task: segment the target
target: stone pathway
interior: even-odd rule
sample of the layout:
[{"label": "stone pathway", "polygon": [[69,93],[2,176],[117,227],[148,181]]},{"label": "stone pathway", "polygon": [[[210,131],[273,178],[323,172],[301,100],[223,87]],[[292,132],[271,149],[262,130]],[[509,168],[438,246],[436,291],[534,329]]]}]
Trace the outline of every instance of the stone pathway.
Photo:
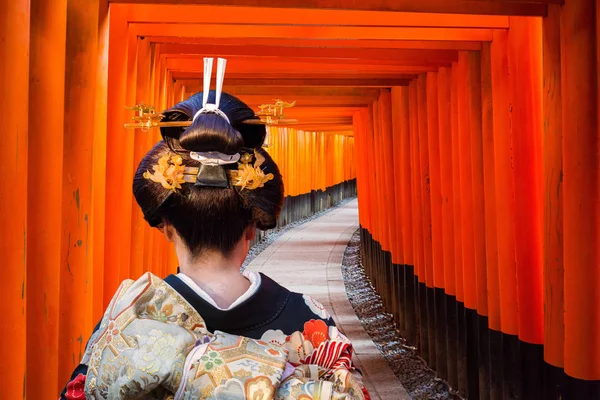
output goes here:
[{"label": "stone pathway", "polygon": [[402,386],[373,342],[363,328],[348,300],[341,271],[343,255],[349,241],[358,227],[357,201],[354,200],[314,220],[308,222],[286,232],[260,254],[249,264],[248,269],[263,272],[279,283],[293,291],[304,293],[313,296],[323,304],[332,316],[338,327],[352,342],[356,354],[355,361],[363,374],[365,383],[373,399],[400,400],[411,399]]}]

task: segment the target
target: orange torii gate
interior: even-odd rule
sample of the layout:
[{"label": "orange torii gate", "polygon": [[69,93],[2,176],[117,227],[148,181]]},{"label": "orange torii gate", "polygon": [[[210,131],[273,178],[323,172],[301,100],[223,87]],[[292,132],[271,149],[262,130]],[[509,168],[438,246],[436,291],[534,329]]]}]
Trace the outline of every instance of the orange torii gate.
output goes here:
[{"label": "orange torii gate", "polygon": [[376,0],[359,2],[343,0],[164,0],[158,5],[146,0],[13,0],[0,4],[0,101],[6,117],[0,149],[0,219],[4,230],[0,248],[5,271],[0,292],[1,310],[6,319],[0,353],[7,361],[0,369],[6,398],[47,398],[55,395],[81,357],[88,335],[120,281],[148,270],[164,275],[175,267],[174,255],[157,231],[148,229],[131,196],[131,179],[136,163],[159,138],[159,131],[124,130],[131,113],[124,108],[143,101],[161,110],[200,90],[203,56],[225,56],[230,60],[224,88],[255,108],[278,97],[299,103],[285,114],[300,121],[295,127],[270,128],[270,149],[286,177],[286,195],[298,199],[313,193],[345,193],[357,177],[364,266],[403,335],[416,344],[431,367],[469,398],[583,398],[597,393],[600,382],[600,274],[599,81],[600,7],[595,0]]}]

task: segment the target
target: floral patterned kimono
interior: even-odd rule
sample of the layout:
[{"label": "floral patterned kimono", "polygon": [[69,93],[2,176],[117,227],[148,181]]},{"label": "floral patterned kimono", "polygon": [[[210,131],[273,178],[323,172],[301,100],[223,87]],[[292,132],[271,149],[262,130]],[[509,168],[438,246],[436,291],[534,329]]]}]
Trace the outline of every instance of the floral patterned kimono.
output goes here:
[{"label": "floral patterned kimono", "polygon": [[370,399],[358,372],[351,363],[352,347],[348,339],[338,331],[322,305],[309,296],[291,292],[264,275],[260,275],[261,283],[257,291],[242,303],[229,310],[222,310],[210,304],[177,276],[171,275],[164,280],[147,273],[136,281],[128,280],[121,284],[89,341],[82,360],[62,394],[60,399],[203,399],[224,400],[251,399],[256,400],[279,399]]}]

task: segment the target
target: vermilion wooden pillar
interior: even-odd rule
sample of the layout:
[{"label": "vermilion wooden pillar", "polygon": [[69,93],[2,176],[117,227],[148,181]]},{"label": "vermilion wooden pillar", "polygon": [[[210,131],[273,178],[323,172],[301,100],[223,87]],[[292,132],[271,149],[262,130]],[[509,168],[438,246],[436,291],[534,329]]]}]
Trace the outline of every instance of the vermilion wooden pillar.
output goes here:
[{"label": "vermilion wooden pillar", "polygon": [[483,168],[485,228],[485,262],[487,281],[487,307],[489,328],[497,331],[501,331],[500,312],[500,301],[498,263],[498,241],[496,215],[496,203],[495,162],[494,153],[493,102],[491,52],[491,43],[484,43],[481,52],[481,80],[482,140]]},{"label": "vermilion wooden pillar", "polygon": [[452,193],[453,189],[452,183],[452,150],[451,107],[451,69],[444,67],[439,69],[438,76],[438,126],[439,146],[440,168],[440,187],[442,222],[443,262],[444,274],[444,288],[446,293],[455,297],[456,292],[454,248],[453,199]]},{"label": "vermilion wooden pillar", "polygon": [[[120,161],[120,185],[119,194],[120,218],[118,222],[122,242],[119,249],[120,280],[129,279],[136,279],[140,276],[132,274],[131,253],[133,249],[132,242],[133,197],[132,192],[132,185],[135,168],[135,131],[125,130],[122,125],[118,131],[115,126],[108,130],[108,135],[115,135],[120,136],[120,143],[123,157]],[[122,112],[115,115],[121,115],[123,121],[130,115],[125,110],[125,105],[130,107],[136,104],[137,97],[138,47],[138,39],[135,33],[127,27],[126,82],[126,90]],[[113,158],[108,158],[109,162],[116,162]],[[118,103],[109,105],[119,107]]]},{"label": "vermilion wooden pillar", "polygon": [[65,115],[64,124],[62,237],[60,275],[61,279],[60,292],[59,358],[58,375],[59,382],[66,382],[72,371],[81,360],[85,347],[85,342],[93,327],[90,322],[92,314],[90,299],[93,292],[92,260],[89,255],[90,245],[90,216],[92,209],[92,172],[94,133],[94,113],[96,102],[95,88],[98,47],[98,25],[99,5],[98,1],[84,3],[74,0],[68,0],[67,10],[65,94]]},{"label": "vermilion wooden pillar", "polygon": [[420,171],[420,159],[418,151],[418,112],[417,89],[417,83],[414,79],[409,86],[409,104],[410,126],[410,144],[411,152],[410,156],[411,174],[412,177],[411,182],[413,226],[413,241],[415,273],[418,277],[418,282],[425,283],[425,273],[423,261],[423,250],[422,217],[421,210],[422,204],[421,200]]},{"label": "vermilion wooden pillar", "polygon": [[396,170],[393,166],[397,164],[397,160],[394,156],[391,101],[391,94],[390,90],[382,90],[379,98],[380,108],[380,112],[382,143],[382,158],[383,162],[382,167],[385,179],[383,185],[385,204],[385,208],[389,241],[389,250],[392,256],[392,262],[395,264],[400,264],[400,254],[401,250],[398,232],[400,226],[396,225],[398,209],[396,211],[394,186],[399,183],[399,175],[396,179]]},{"label": "vermilion wooden pillar", "polygon": [[542,92],[542,77],[541,20],[529,19],[522,17],[511,17],[508,44],[508,51],[510,74],[511,125],[513,133],[513,143],[515,198],[515,234],[517,269],[517,281],[519,308],[519,338],[526,343],[543,344],[543,299],[542,288],[543,282],[542,259],[542,216],[543,206],[541,196],[542,183],[541,178],[542,169],[541,142],[543,125],[541,96]]},{"label": "vermilion wooden pillar", "polygon": [[462,216],[460,170],[460,164],[459,160],[460,154],[459,138],[458,119],[458,96],[459,74],[459,64],[454,62],[451,71],[450,115],[451,117],[450,133],[451,139],[452,187],[453,207],[452,211],[453,215],[453,225],[454,229],[453,234],[454,245],[456,300],[464,303],[463,261],[462,254]]},{"label": "vermilion wooden pillar", "polygon": [[427,114],[428,108],[427,104],[426,75],[422,73],[417,80],[418,123],[418,152],[420,159],[420,171],[418,184],[421,189],[422,209],[422,226],[421,228],[423,239],[425,281],[428,287],[433,287],[433,270],[432,225],[430,187],[430,171],[429,160],[428,137],[428,125]]},{"label": "vermilion wooden pillar", "polygon": [[[130,258],[125,259],[120,256],[130,245],[129,237],[130,223],[125,227],[123,220],[130,221],[130,215],[122,215],[122,205],[125,182],[131,180],[131,175],[125,176],[125,171],[130,171],[133,160],[130,155],[133,133],[124,129],[128,69],[127,60],[128,35],[127,28],[127,6],[121,5],[113,5],[110,9],[110,22],[107,115],[107,149],[106,172],[106,202],[104,298],[105,306],[109,303],[122,280],[128,277]],[[127,191],[131,190],[130,184]]]},{"label": "vermilion wooden pillar", "polygon": [[397,118],[394,123],[399,129],[394,133],[400,136],[400,153],[396,155],[400,158],[400,171],[401,173],[400,184],[396,193],[401,202],[402,228],[402,244],[404,259],[403,263],[414,267],[412,225],[412,214],[411,177],[410,150],[409,98],[409,94],[408,87],[403,87],[397,87],[392,89],[394,109],[394,114]]},{"label": "vermilion wooden pillar", "polygon": [[456,139],[452,135],[452,119],[451,115],[452,105],[452,69],[443,67],[438,70],[438,122],[441,192],[442,232],[444,272],[444,291],[446,295],[446,309],[445,314],[447,354],[447,380],[454,387],[458,387],[458,381],[456,355],[456,337],[457,333],[456,318],[457,309],[456,304],[456,280],[454,218],[454,199],[453,176],[453,143]]},{"label": "vermilion wooden pillar", "polygon": [[27,291],[27,382],[26,393],[29,398],[54,398],[58,392],[58,325],[60,301],[60,275],[58,268],[61,258],[61,244],[64,116],[65,58],[67,0],[56,1],[34,0],[31,5],[31,18],[35,23],[31,24],[29,102],[28,197],[27,282],[32,289]]},{"label": "vermilion wooden pillar", "polygon": [[0,71],[0,106],[5,114],[2,122],[4,135],[0,143],[0,168],[5,176],[0,181],[0,221],[3,231],[0,249],[2,263],[6,266],[2,279],[3,285],[0,294],[0,311],[7,322],[3,328],[2,340],[0,344],[0,354],[6,361],[0,367],[0,376],[9,384],[5,385],[3,395],[8,398],[23,398],[26,382],[25,368],[26,362],[26,290],[27,246],[27,151],[29,63],[30,17],[29,1],[18,0],[0,2],[0,57],[2,64]]},{"label": "vermilion wooden pillar", "polygon": [[598,61],[597,12],[598,4],[593,0],[583,0],[576,2],[567,2],[562,6],[561,25],[561,70],[563,109],[562,116],[564,185],[563,189],[564,237],[565,344],[564,357],[565,372],[572,377],[589,380],[600,380],[600,290],[600,176],[598,106]]},{"label": "vermilion wooden pillar", "polygon": [[92,259],[93,271],[93,281],[92,312],[89,324],[94,326],[104,313],[104,262],[105,216],[106,172],[106,135],[108,84],[108,64],[109,30],[108,5],[107,0],[100,0],[99,4],[98,25],[98,49],[96,61],[96,79],[95,86],[96,100],[94,114],[94,129],[92,175],[92,212],[90,218],[90,234],[92,245],[88,256]]},{"label": "vermilion wooden pillar", "polygon": [[477,286],[474,249],[473,234],[473,183],[471,152],[471,140],[470,95],[469,91],[471,82],[469,78],[470,58],[468,52],[460,52],[457,72],[458,88],[458,134],[459,156],[461,220],[463,272],[464,302],[465,308],[477,310]]},{"label": "vermilion wooden pillar", "polygon": [[502,332],[513,336],[518,333],[516,277],[514,187],[512,171],[512,133],[509,117],[510,105],[508,95],[508,58],[506,45],[507,35],[506,31],[494,30],[490,51],[491,63],[493,114],[494,154],[495,168],[496,190],[496,202],[498,245],[498,262],[500,301],[500,315]]},{"label": "vermilion wooden pillar", "polygon": [[[148,239],[150,227],[144,218],[140,208],[132,195],[130,199],[132,214],[130,268],[131,277],[135,279],[145,272],[148,259],[147,251],[145,243]],[[136,99],[134,104],[144,103],[146,104],[149,100],[150,73],[151,67],[151,52],[149,40],[137,38],[137,65],[136,80],[137,86],[135,92]],[[133,167],[135,171],[143,157],[153,144],[153,135],[149,132],[147,132],[137,129],[133,133],[134,141]]]},{"label": "vermilion wooden pillar", "polygon": [[428,72],[426,79],[428,139],[427,141],[429,156],[430,186],[431,216],[432,254],[433,274],[433,289],[428,299],[432,300],[429,312],[434,314],[435,342],[436,370],[442,379],[447,379],[446,326],[447,328],[446,311],[446,297],[444,291],[444,256],[442,209],[440,142],[439,137],[438,85],[438,72]]},{"label": "vermilion wooden pillar", "polygon": [[545,306],[544,329],[544,360],[553,366],[564,368],[564,251],[563,240],[564,236],[563,221],[563,171],[562,148],[563,144],[562,121],[561,56],[560,14],[561,5],[549,5],[549,14],[543,21],[543,57],[544,91],[543,95],[544,141],[543,153],[544,157],[543,175],[544,195],[544,302]]},{"label": "vermilion wooden pillar", "polygon": [[433,287],[438,288],[444,288],[444,256],[442,232],[442,207],[440,153],[438,105],[438,72],[429,72],[426,78],[427,110],[428,147],[429,157],[430,191],[431,213],[432,260],[433,268]]}]

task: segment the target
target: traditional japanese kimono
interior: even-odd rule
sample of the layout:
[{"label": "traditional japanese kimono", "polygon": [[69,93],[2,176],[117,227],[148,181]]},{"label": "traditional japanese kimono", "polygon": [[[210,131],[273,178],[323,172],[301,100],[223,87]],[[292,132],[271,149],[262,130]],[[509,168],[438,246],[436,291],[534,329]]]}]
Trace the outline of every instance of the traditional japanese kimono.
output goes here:
[{"label": "traditional japanese kimono", "polygon": [[203,399],[224,400],[251,399],[256,400],[279,399],[369,399],[368,394],[351,360],[352,348],[350,341],[339,332],[322,305],[309,296],[291,292],[264,275],[255,273],[246,274],[252,283],[251,289],[227,310],[221,309],[187,277],[171,275],[163,280],[147,272],[138,281],[128,280],[121,284],[89,341],[80,365],[62,394],[61,399]]}]

